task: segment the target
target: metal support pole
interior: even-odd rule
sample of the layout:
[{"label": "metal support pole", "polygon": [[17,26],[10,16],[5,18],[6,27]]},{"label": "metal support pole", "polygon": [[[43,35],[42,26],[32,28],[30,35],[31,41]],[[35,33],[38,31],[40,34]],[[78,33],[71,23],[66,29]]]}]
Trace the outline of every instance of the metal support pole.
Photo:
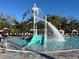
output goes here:
[{"label": "metal support pole", "polygon": [[47,42],[47,14],[45,17],[45,28],[44,39],[44,48],[46,48]]}]

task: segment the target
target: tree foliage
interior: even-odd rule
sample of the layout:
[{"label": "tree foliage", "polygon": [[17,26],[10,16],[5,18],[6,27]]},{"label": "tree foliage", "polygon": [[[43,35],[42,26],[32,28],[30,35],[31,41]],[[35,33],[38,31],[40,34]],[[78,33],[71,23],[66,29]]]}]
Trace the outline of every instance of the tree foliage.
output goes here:
[{"label": "tree foliage", "polygon": [[[19,22],[18,22],[16,18],[11,16],[5,15],[5,16],[4,18],[4,14],[1,13],[0,16],[0,29],[7,28],[9,28],[9,32],[14,32],[12,33],[19,32],[26,32],[28,30],[33,29],[33,17],[28,18],[30,19],[25,19],[25,21]],[[65,30],[66,34],[68,32],[70,32],[74,29],[79,30],[79,20],[73,17],[63,17],[56,15],[48,15],[47,17],[47,21],[52,23],[53,25],[59,29],[61,29]],[[38,21],[37,24],[37,29],[44,29],[45,25],[44,27],[44,22],[42,21]],[[24,17],[22,18],[25,18],[26,14],[22,16]]]}]

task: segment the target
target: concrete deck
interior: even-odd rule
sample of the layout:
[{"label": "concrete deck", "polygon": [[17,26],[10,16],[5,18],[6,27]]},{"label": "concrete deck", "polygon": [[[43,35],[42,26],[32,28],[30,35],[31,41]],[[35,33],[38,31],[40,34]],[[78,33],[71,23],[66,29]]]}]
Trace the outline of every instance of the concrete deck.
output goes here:
[{"label": "concrete deck", "polygon": [[26,51],[26,53],[24,50],[22,55],[20,51],[13,52],[15,51],[9,51],[9,50],[5,53],[0,53],[0,59],[79,59],[79,50],[77,48],[76,50],[72,50],[60,51],[56,52],[58,51],[48,51],[44,52],[46,51],[41,52],[33,51],[34,50],[30,51]]}]

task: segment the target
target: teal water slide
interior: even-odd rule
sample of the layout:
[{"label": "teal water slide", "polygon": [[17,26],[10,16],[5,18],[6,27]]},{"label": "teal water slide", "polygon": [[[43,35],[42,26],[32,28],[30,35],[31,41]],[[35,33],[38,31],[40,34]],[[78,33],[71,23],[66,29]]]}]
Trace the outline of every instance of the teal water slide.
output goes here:
[{"label": "teal water slide", "polygon": [[36,45],[38,45],[43,46],[44,42],[44,39],[42,35],[34,35],[30,42],[29,44],[28,42],[28,46],[33,47]]}]

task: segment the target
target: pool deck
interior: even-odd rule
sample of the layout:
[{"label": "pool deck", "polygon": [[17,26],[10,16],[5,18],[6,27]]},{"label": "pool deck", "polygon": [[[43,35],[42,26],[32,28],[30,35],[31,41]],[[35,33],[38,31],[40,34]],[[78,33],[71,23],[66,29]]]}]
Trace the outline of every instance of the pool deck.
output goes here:
[{"label": "pool deck", "polygon": [[0,53],[0,59],[79,59],[79,49],[66,50],[62,51],[45,51],[41,52],[35,51],[31,50],[33,51],[23,51],[22,55],[20,50],[13,50],[7,49],[7,52],[5,53]]}]

